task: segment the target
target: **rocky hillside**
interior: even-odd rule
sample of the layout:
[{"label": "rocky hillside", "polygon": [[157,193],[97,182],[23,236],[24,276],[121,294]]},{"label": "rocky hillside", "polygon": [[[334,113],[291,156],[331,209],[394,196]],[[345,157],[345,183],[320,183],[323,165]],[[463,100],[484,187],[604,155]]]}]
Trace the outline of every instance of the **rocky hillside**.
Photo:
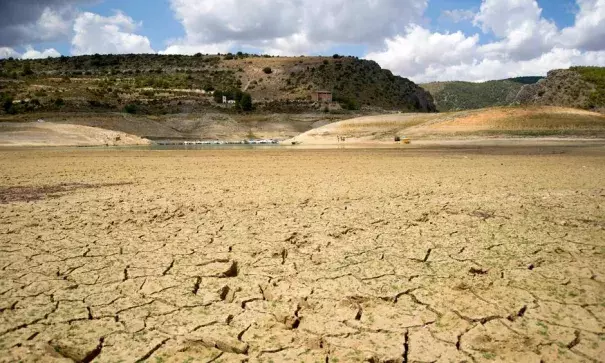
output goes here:
[{"label": "rocky hillside", "polygon": [[420,85],[426,90],[432,94],[434,98],[434,102],[438,110],[443,112],[484,108],[488,107],[509,105],[514,102],[521,89],[526,85],[538,82],[543,77],[522,77],[502,80],[489,81],[481,83],[463,82],[458,81],[448,82],[435,82]]},{"label": "rocky hillside", "polygon": [[420,85],[433,95],[435,105],[439,111],[452,111],[474,109],[496,106],[517,105],[532,105],[555,106],[579,108],[603,112],[605,108],[605,67],[573,67],[569,69],[549,71],[547,77],[525,77],[479,83],[463,82],[437,82]]},{"label": "rocky hillside", "polygon": [[599,110],[605,110],[605,68],[601,67],[573,67],[566,70],[554,70],[549,72],[546,78],[535,84],[524,86],[515,99],[515,103],[537,105],[551,105],[580,108]]},{"label": "rocky hillside", "polygon": [[407,79],[393,75],[390,71],[381,69],[377,63],[350,57],[279,57],[257,56],[239,53],[235,55],[99,55],[53,58],[37,60],[0,60],[0,89],[3,94],[3,110],[8,113],[71,111],[124,111],[147,114],[188,113],[212,108],[224,110],[225,106],[216,104],[211,92],[240,90],[251,94],[256,110],[267,110],[277,112],[300,112],[312,110],[326,111],[326,107],[312,102],[312,92],[319,90],[332,90],[336,103],[327,109],[335,111],[341,108],[354,110],[365,109],[431,112],[436,110],[431,95]]}]

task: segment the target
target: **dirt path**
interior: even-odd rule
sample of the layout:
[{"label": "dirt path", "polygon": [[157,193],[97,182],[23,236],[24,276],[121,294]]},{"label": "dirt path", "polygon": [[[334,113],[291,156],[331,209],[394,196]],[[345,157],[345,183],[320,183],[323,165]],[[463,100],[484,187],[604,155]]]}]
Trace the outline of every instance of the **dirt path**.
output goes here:
[{"label": "dirt path", "polygon": [[555,155],[539,149],[513,156],[499,151],[467,153],[429,150],[340,150],[166,151],[78,150],[0,151],[0,340],[0,361],[94,362],[244,362],[396,362],[604,362],[605,353],[605,226],[604,201],[605,153],[598,149],[566,149]]}]

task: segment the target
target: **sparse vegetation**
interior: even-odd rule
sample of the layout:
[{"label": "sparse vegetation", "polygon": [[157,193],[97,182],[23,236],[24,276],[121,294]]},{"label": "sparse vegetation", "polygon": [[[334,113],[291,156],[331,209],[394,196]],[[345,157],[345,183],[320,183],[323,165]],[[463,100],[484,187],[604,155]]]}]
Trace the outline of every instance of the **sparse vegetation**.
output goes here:
[{"label": "sparse vegetation", "polygon": [[[32,60],[0,60],[0,81],[4,89],[16,99],[38,99],[40,104],[18,107],[16,112],[26,112],[33,109],[58,112],[89,111],[92,106],[96,111],[124,111],[124,105],[136,103],[140,114],[160,114],[202,111],[223,101],[221,94],[211,95],[214,90],[246,90],[255,101],[255,109],[279,112],[300,112],[312,110],[320,111],[311,100],[313,90],[330,89],[342,97],[344,109],[359,110],[367,107],[409,111],[435,111],[431,99],[425,92],[412,82],[381,69],[375,62],[340,56],[327,58],[323,57],[281,58],[260,56],[238,52],[219,56],[198,54],[193,56],[175,55],[93,55]],[[249,109],[247,98],[242,108]],[[54,103],[59,97],[63,102]]]},{"label": "sparse vegetation", "polygon": [[421,85],[424,89],[430,92],[439,111],[452,111],[474,109],[497,106],[501,106],[508,105],[514,102],[516,96],[525,84],[529,84],[537,82],[542,77],[523,77],[511,79],[485,82],[481,83],[463,82],[436,82]]},{"label": "sparse vegetation", "polygon": [[584,81],[590,84],[594,87],[589,93],[587,102],[585,106],[590,109],[605,107],[605,68],[601,67],[573,67],[570,69],[578,73],[579,73]]}]

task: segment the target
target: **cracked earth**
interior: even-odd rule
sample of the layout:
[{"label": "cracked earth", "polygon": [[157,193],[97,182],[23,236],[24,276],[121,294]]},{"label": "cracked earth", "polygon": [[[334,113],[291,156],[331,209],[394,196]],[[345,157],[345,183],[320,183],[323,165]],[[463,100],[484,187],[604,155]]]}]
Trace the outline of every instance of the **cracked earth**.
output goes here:
[{"label": "cracked earth", "polygon": [[356,362],[605,362],[605,151],[574,149],[558,154],[539,152],[475,152],[422,150],[275,150],[248,151],[23,150],[0,153],[0,361],[53,362]]}]

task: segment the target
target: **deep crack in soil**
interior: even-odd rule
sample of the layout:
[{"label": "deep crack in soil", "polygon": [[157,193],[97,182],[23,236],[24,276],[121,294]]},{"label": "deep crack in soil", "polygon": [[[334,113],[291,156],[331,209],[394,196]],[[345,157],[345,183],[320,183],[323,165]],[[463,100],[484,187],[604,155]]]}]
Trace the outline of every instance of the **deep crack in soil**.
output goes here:
[{"label": "deep crack in soil", "polygon": [[223,150],[154,152],[129,150],[57,150],[0,151],[0,357],[0,361],[163,362],[287,362],[462,362],[521,361],[526,362],[605,361],[605,188],[605,150],[574,149],[564,155],[517,150],[514,155],[502,150]]}]

